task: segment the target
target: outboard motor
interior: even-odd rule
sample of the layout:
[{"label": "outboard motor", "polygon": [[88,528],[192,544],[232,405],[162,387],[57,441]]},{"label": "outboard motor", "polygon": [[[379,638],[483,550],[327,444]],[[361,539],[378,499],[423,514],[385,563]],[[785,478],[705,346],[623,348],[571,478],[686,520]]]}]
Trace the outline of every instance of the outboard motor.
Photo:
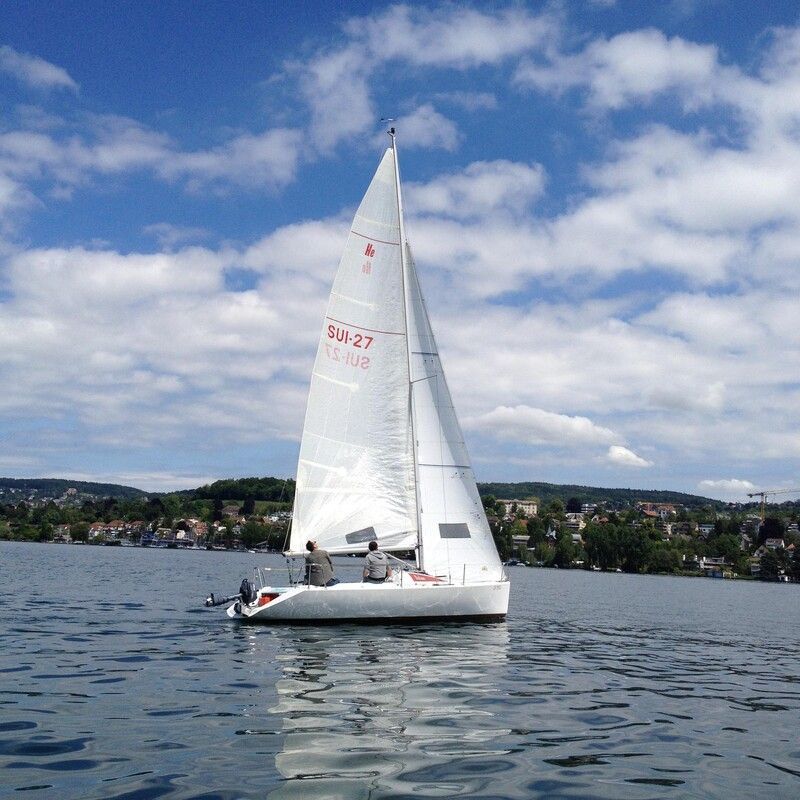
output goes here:
[{"label": "outboard motor", "polygon": [[256,601],[258,594],[256,587],[251,582],[249,579],[245,578],[242,582],[239,589],[239,594],[243,602],[249,605]]},{"label": "outboard motor", "polygon": [[223,605],[232,601],[241,599],[239,594],[231,596],[224,596],[220,595],[218,596],[212,593],[206,598],[204,605],[207,607],[213,607]]},{"label": "outboard motor", "polygon": [[[222,596],[215,596],[212,592],[205,601],[205,607],[212,607],[222,605],[237,600],[249,605],[253,604],[258,599],[258,589],[249,579],[245,578],[241,583],[238,594],[226,597]],[[241,613],[241,607],[238,602],[236,612]]]},{"label": "outboard motor", "polygon": [[[213,592],[208,596],[204,603],[206,607],[211,607],[223,605],[232,601],[240,601],[248,605],[254,604],[258,597],[258,591],[255,585],[246,578],[241,583],[238,594],[230,596],[216,596]],[[236,611],[240,614],[240,606]]]}]

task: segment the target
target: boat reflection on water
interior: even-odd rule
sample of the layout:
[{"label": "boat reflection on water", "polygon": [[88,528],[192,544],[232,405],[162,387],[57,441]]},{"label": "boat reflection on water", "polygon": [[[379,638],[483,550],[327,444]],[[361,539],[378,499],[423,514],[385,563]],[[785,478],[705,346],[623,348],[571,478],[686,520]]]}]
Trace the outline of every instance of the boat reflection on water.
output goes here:
[{"label": "boat reflection on water", "polygon": [[279,659],[283,676],[276,683],[278,702],[269,712],[280,718],[284,745],[276,757],[276,768],[284,780],[268,795],[270,799],[312,797],[357,799],[414,794],[419,797],[440,797],[486,793],[497,773],[507,769],[508,730],[500,728],[493,712],[499,701],[499,680],[506,672],[508,633],[506,623],[490,625],[449,624],[395,628],[358,627],[297,631],[286,639]]}]

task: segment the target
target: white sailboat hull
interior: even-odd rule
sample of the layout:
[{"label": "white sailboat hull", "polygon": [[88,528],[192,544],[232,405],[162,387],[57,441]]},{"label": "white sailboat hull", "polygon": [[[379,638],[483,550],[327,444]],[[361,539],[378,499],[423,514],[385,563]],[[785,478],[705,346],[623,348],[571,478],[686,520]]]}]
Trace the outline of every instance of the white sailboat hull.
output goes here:
[{"label": "white sailboat hull", "polygon": [[258,605],[260,598],[252,605],[237,603],[228,608],[227,613],[229,617],[243,621],[273,622],[382,621],[473,618],[502,618],[507,614],[510,584],[507,580],[463,585],[436,583],[416,585],[343,583],[330,587],[298,586],[286,589],[262,588],[260,595],[279,594],[264,605]]}]

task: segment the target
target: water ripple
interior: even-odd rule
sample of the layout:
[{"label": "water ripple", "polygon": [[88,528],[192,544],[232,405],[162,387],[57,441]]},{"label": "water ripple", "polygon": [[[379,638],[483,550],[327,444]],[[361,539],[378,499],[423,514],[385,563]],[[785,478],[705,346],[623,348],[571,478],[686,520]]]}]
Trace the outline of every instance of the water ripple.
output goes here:
[{"label": "water ripple", "polygon": [[[36,796],[98,800],[290,798],[633,798],[800,797],[800,754],[795,733],[800,710],[800,633],[794,624],[800,610],[798,587],[539,570],[515,570],[510,620],[494,625],[343,626],[339,628],[243,627],[188,602],[203,597],[208,586],[237,585],[252,563],[238,555],[0,544],[11,578],[0,607],[0,763],[4,787]],[[34,559],[44,573],[59,574],[61,606],[50,616],[30,621],[23,583]],[[111,585],[121,594],[87,600],[87,587]]]}]

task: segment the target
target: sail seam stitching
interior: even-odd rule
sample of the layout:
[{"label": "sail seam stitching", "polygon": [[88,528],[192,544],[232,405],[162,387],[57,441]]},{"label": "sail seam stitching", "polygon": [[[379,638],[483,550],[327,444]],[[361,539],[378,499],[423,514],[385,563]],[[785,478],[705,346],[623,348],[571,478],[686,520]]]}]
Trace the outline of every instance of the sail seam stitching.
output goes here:
[{"label": "sail seam stitching", "polygon": [[344,325],[362,330],[389,335],[394,335],[405,336],[405,332],[397,332],[375,329],[361,326],[334,318],[326,315],[326,319]]},{"label": "sail seam stitching", "polygon": [[394,246],[400,246],[400,242],[393,242],[379,239],[374,237],[368,236],[351,229],[351,233],[362,238],[366,239],[371,241]]}]

